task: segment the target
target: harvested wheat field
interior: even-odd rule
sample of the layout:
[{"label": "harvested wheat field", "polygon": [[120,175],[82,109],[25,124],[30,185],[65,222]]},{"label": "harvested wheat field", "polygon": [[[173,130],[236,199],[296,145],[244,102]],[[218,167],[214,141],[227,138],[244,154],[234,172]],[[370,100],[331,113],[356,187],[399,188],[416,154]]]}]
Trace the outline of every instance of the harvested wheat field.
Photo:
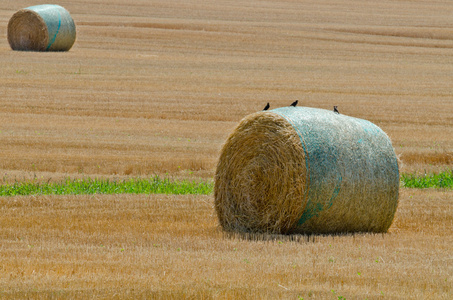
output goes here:
[{"label": "harvested wheat field", "polygon": [[5,298],[128,298],[135,299],[140,298],[251,299],[337,299],[342,296],[348,299],[400,298],[411,299],[450,299],[452,294],[453,257],[452,253],[453,219],[452,192],[404,190],[400,198],[400,206],[394,223],[387,234],[366,234],[313,236],[227,235],[218,229],[211,196],[145,196],[139,195],[103,196],[18,197],[0,199],[2,209],[1,224],[0,295]]},{"label": "harvested wheat field", "polygon": [[[398,158],[400,173],[420,174],[453,169],[453,3],[449,1],[235,1],[150,1],[138,0],[58,1],[73,17],[78,37],[68,52],[28,52],[11,50],[7,37],[7,25],[14,12],[39,3],[21,0],[0,2],[0,184],[27,181],[51,182],[69,178],[130,178],[155,176],[212,181],[222,145],[241,119],[264,108],[268,101],[272,109],[288,105],[298,98],[300,106],[333,110],[334,104],[343,115],[368,120],[380,127],[389,137]],[[0,298],[101,298],[293,299],[453,299],[453,192],[449,189],[400,189],[396,217],[386,234],[299,235],[229,234],[222,232],[214,207],[214,195],[47,195],[0,197]]]}]

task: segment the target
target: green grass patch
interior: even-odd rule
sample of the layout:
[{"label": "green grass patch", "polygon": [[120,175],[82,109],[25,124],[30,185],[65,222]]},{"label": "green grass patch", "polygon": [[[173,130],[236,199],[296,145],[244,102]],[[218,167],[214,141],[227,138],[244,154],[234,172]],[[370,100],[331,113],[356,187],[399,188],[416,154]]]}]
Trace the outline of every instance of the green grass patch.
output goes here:
[{"label": "green grass patch", "polygon": [[402,174],[401,178],[402,186],[410,188],[442,188],[449,189],[453,188],[453,171],[452,170],[434,174],[424,174],[420,175],[414,174]]},{"label": "green grass patch", "polygon": [[70,195],[93,194],[191,194],[210,195],[213,190],[213,183],[208,181],[200,181],[172,180],[156,176],[148,179],[136,178],[119,181],[114,181],[106,179],[93,179],[89,178],[81,179],[67,179],[62,182],[51,182],[45,183],[33,182],[17,182],[0,186],[0,196],[37,195]]},{"label": "green grass patch", "polygon": [[[61,182],[44,182],[42,183],[33,181],[25,182],[17,182],[0,186],[0,196],[39,195],[72,195],[95,194],[175,194],[177,195],[188,194],[209,195],[213,193],[214,184],[210,181],[201,181],[173,180],[166,178],[162,178],[157,176],[150,178],[132,178],[120,181],[105,179],[94,179],[90,178],[78,179],[67,179]],[[414,188],[436,188],[453,189],[453,170],[434,174],[424,174],[423,175],[402,173],[401,178],[401,183],[403,187]]]}]

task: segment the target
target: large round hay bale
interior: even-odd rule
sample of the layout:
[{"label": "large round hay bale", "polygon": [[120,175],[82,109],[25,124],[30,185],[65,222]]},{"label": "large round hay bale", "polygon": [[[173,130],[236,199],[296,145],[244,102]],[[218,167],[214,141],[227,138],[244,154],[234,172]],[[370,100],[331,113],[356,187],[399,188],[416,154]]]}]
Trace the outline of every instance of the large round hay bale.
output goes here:
[{"label": "large round hay bale", "polygon": [[18,11],[10,18],[8,25],[8,42],[13,50],[34,51],[68,51],[74,44],[76,37],[76,31],[74,22],[68,11],[64,8],[58,5],[45,4],[25,8]]},{"label": "large round hay bale", "polygon": [[244,118],[227,140],[221,152],[215,176],[215,207],[221,226],[227,231],[266,233],[335,233],[358,232],[386,232],[392,223],[398,203],[399,175],[397,160],[392,144],[388,137],[380,128],[368,121],[339,114],[327,110],[302,107],[286,107],[264,112],[255,113]]}]

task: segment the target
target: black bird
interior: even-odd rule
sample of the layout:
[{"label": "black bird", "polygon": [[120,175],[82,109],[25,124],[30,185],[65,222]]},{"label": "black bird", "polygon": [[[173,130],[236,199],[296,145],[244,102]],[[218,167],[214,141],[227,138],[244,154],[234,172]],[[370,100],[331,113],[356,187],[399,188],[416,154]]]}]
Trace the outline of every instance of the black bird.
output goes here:
[{"label": "black bird", "polygon": [[268,102],[267,104],[263,110],[264,111],[268,110],[270,108],[270,104]]},{"label": "black bird", "polygon": [[334,105],[334,113],[340,114],[339,113],[339,112],[336,105],[335,107]]},{"label": "black bird", "polygon": [[297,103],[298,105],[298,100],[294,101],[291,105],[291,106],[296,107]]}]

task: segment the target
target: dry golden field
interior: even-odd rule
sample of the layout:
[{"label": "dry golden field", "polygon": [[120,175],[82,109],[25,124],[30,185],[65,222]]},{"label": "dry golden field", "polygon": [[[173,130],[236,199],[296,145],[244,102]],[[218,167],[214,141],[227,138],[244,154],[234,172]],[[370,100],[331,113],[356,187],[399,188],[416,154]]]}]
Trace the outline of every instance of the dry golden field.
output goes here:
[{"label": "dry golden field", "polygon": [[[290,0],[265,1],[139,0],[57,1],[71,12],[77,27],[77,39],[73,49],[64,53],[12,52],[7,41],[7,24],[14,11],[39,3],[31,1],[0,1],[0,183],[27,180],[59,180],[66,177],[115,177],[163,175],[178,178],[212,179],[221,146],[230,132],[244,116],[262,109],[268,101],[272,108],[288,105],[297,98],[302,106],[332,109],[335,104],[343,114],[366,119],[378,125],[389,135],[400,161],[400,172],[437,172],[453,168],[453,5],[452,1]],[[387,235],[362,234],[335,236],[229,236],[220,231],[214,212],[212,196],[117,195],[113,196],[40,196],[0,198],[0,298],[148,298],[363,299],[453,299],[453,191],[402,189],[396,218]]]},{"label": "dry golden field", "polygon": [[340,299],[344,297],[348,299],[451,299],[453,278],[453,192],[406,190],[402,191],[396,219],[388,234],[364,234],[328,236],[255,236],[225,235],[218,227],[211,196],[183,196],[143,195],[53,196],[1,198],[0,298],[99,298],[108,299],[131,298],[256,299]]}]

